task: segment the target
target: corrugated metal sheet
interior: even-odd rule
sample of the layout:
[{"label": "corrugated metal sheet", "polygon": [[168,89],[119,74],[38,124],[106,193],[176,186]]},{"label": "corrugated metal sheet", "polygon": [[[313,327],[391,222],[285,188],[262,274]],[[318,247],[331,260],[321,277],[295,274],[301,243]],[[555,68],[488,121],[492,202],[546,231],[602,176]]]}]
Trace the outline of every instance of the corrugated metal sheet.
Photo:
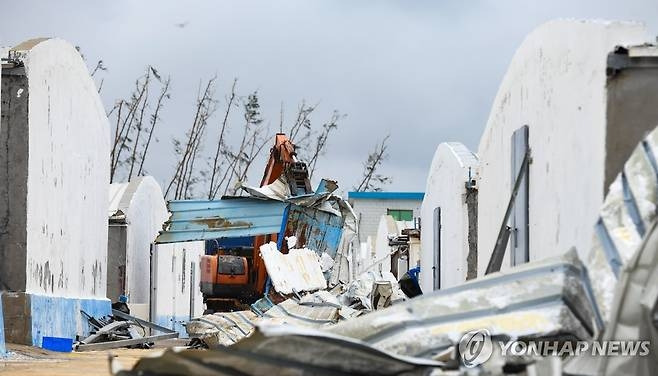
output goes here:
[{"label": "corrugated metal sheet", "polygon": [[250,198],[235,198],[211,201],[203,200],[192,200],[170,201],[167,206],[172,215],[157,238],[155,243],[165,243],[212,239],[231,237],[240,237],[270,234],[280,232],[284,213],[287,204],[279,201]]},{"label": "corrugated metal sheet", "polygon": [[565,335],[570,335],[574,338],[589,339],[602,328],[585,269],[573,249],[560,258],[538,261],[518,266],[511,271],[496,273],[450,288],[423,295],[380,311],[376,311],[352,320],[348,320],[328,328],[329,332],[360,340],[382,350],[409,356],[433,357],[458,341],[463,334],[471,330],[487,328],[493,336],[560,338]]},{"label": "corrugated metal sheet", "polygon": [[311,291],[322,289],[327,287],[325,278],[321,269],[318,255],[313,250],[307,249],[291,249],[288,254],[282,254],[277,248],[275,243],[271,242],[260,247],[260,252],[266,267],[269,276],[276,291],[282,294],[290,294],[294,292]]},{"label": "corrugated metal sheet", "polygon": [[338,304],[332,305],[319,303],[315,304],[298,302],[292,299],[288,299],[274,306],[271,301],[264,302],[270,307],[263,313],[257,314],[252,311],[219,312],[202,316],[189,321],[186,325],[186,329],[190,338],[199,338],[212,349],[222,346],[229,346],[252,334],[256,327],[262,325],[292,325],[304,327],[319,327],[335,323],[339,318],[339,309],[349,310],[349,308]]},{"label": "corrugated metal sheet", "polygon": [[[427,375],[433,369],[445,366],[442,362],[403,356],[379,350],[360,341],[329,334],[308,328],[299,328],[279,325],[258,327],[253,335],[229,347],[219,347],[209,351],[187,350],[180,351],[168,350],[158,357],[141,358],[131,370],[115,372],[118,376],[141,375],[283,375]],[[113,362],[112,368],[116,370],[119,366]]]}]

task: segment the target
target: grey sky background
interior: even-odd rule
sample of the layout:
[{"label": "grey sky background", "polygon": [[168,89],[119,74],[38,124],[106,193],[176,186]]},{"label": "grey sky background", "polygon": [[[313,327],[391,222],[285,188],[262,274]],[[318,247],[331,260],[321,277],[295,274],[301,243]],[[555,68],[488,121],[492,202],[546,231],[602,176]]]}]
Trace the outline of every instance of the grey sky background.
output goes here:
[{"label": "grey sky background", "polygon": [[[182,134],[191,123],[198,82],[219,75],[218,97],[224,98],[234,77],[238,77],[238,90],[242,95],[258,89],[264,117],[277,129],[280,105],[283,101],[288,121],[292,118],[300,101],[321,102],[313,121],[326,121],[334,108],[347,115],[330,141],[327,154],[319,163],[317,177],[335,178],[346,191],[359,181],[363,161],[374,144],[390,133],[390,156],[381,171],[394,179],[385,189],[424,191],[426,175],[436,146],[442,141],[460,141],[475,152],[498,86],[517,47],[528,33],[545,21],[556,18],[596,18],[644,21],[653,35],[658,34],[658,0],[624,1],[504,1],[356,1],[352,0],[300,1],[45,1],[3,1],[0,19],[0,45],[11,46],[31,37],[57,36],[81,47],[90,65],[102,58],[108,69],[101,97],[108,109],[117,98],[128,96],[134,82],[148,64],[156,67],[161,74],[172,76],[172,98],[164,110],[157,143],[146,164],[148,169],[163,185],[172,175],[174,161],[171,137]],[[251,183],[257,184],[265,164],[261,159],[254,167]],[[231,137],[238,137],[240,120],[237,112]],[[217,115],[209,129],[217,128],[219,119]],[[175,25],[188,22],[184,29]],[[213,151],[209,143],[206,153]]]}]

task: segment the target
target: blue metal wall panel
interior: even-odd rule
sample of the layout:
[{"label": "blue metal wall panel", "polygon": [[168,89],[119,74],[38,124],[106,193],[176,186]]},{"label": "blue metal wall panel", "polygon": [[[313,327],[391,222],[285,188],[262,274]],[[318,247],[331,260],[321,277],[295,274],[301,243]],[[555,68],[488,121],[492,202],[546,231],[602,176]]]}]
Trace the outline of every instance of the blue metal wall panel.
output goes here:
[{"label": "blue metal wall panel", "polygon": [[169,202],[168,207],[172,217],[165,223],[165,228],[156,239],[156,243],[166,243],[225,238],[246,237],[277,233],[281,226],[284,210],[287,204],[279,201],[247,198],[230,199],[207,201],[196,200],[174,201]]},{"label": "blue metal wall panel", "polygon": [[319,254],[325,252],[334,257],[339,247],[343,229],[343,218],[317,209],[295,205],[291,205],[286,219],[285,236],[289,236],[293,235],[297,237],[297,245],[306,247],[315,251]]}]

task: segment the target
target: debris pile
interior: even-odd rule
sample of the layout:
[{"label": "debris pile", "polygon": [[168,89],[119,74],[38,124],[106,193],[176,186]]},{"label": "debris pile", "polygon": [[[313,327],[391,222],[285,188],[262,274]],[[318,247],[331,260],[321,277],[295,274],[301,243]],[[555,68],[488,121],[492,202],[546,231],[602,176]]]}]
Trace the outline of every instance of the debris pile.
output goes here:
[{"label": "debris pile", "polygon": [[[91,335],[76,343],[75,348],[78,351],[104,350],[121,347],[150,348],[155,342],[167,339],[178,338],[180,333],[158,325],[132,316],[119,310],[113,309],[113,315],[99,318],[95,318],[82,311],[84,315],[93,329]],[[163,332],[161,334],[149,335],[150,330]]]},{"label": "debris pile", "polygon": [[[218,331],[242,332],[242,339],[234,338],[231,346],[217,346],[208,351],[167,351],[160,358],[141,359],[131,371],[117,371],[119,375],[169,374],[174,364],[184,374],[202,373],[211,375],[276,373],[281,374],[426,374],[447,375],[524,373],[529,374],[633,374],[652,375],[658,373],[658,354],[650,351],[644,356],[613,354],[594,357],[560,352],[587,343],[591,349],[603,341],[643,341],[650,346],[657,341],[658,267],[657,194],[646,195],[639,213],[628,210],[630,198],[611,188],[594,233],[595,243],[583,262],[574,248],[556,258],[533,261],[502,272],[496,272],[451,288],[435,291],[382,309],[395,295],[397,283],[379,283],[377,276],[368,272],[343,289],[341,285],[300,296],[296,291],[276,305],[267,295],[251,308],[257,313],[232,313],[213,315]],[[626,171],[636,171],[634,178],[647,192],[658,192],[657,167],[639,169],[637,160],[647,148],[658,149],[658,128],[644,139],[624,167]],[[552,344],[552,353],[545,349],[535,352],[502,351],[505,344],[516,343],[528,347],[541,342]],[[344,307],[354,310],[355,300],[362,312],[369,308],[373,312],[346,317]],[[625,185],[623,172],[614,184]],[[250,315],[249,323],[235,320]]]},{"label": "debris pile", "polygon": [[[260,325],[293,325],[303,327],[317,328],[332,325],[342,321],[354,318],[366,312],[387,307],[393,303],[402,302],[405,298],[391,272],[382,274],[372,271],[365,273],[348,285],[339,284],[327,290],[327,282],[322,270],[322,256],[311,250],[304,248],[291,248],[288,254],[281,253],[276,247],[275,243],[271,242],[260,247],[261,254],[270,279],[272,289],[262,298],[251,305],[250,309],[232,312],[217,312],[193,319],[185,327],[194,347],[214,348],[231,345],[253,334]],[[288,245],[292,247],[294,242],[290,241]]]}]

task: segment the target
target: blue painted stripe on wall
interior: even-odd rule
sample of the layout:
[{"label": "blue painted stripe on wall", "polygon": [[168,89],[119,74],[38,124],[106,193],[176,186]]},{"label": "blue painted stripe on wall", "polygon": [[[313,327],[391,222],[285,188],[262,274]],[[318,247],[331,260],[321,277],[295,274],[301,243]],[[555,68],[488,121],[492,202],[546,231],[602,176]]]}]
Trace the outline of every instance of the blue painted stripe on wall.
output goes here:
[{"label": "blue painted stripe on wall", "polygon": [[4,328],[3,307],[2,306],[2,292],[0,292],[0,356],[4,356],[6,353],[5,341]]},{"label": "blue painted stripe on wall", "polygon": [[392,200],[413,200],[422,201],[424,197],[424,192],[348,192],[348,199],[369,199]]},{"label": "blue painted stripe on wall", "polygon": [[46,296],[30,294],[31,323],[32,333],[32,342],[33,346],[41,347],[43,336],[51,336],[75,339],[76,335],[83,337],[89,335],[91,328],[86,320],[79,311],[83,310],[88,314],[94,317],[106,316],[111,314],[111,303],[109,299],[84,299]]},{"label": "blue painted stripe on wall", "polygon": [[180,316],[162,315],[157,315],[155,322],[156,324],[175,331],[179,332],[179,338],[189,338],[184,325],[182,324],[189,321],[189,315]]}]

